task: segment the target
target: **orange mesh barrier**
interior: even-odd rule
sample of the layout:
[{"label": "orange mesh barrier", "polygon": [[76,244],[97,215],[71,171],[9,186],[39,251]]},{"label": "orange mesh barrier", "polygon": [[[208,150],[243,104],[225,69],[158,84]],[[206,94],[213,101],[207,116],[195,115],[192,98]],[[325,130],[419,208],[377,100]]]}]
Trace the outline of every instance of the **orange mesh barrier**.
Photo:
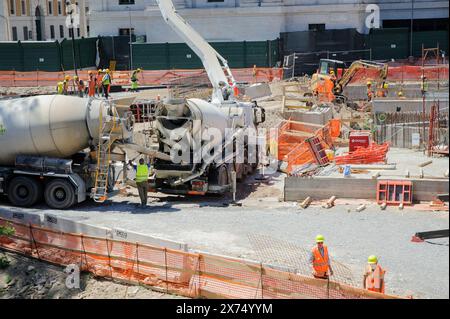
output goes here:
[{"label": "orange mesh barrier", "polygon": [[[412,81],[416,82],[421,81],[422,72],[422,66],[398,66],[396,67],[389,67],[388,72],[387,81]],[[442,81],[449,78],[449,65],[436,65],[434,66],[426,66],[423,68],[423,72],[429,81]],[[369,80],[374,80],[378,79],[379,71],[372,69],[361,69],[356,72],[350,83],[359,83],[364,84]]]},{"label": "orange mesh barrier", "polygon": [[[66,72],[45,72],[41,71],[27,72],[5,71],[0,71],[0,86],[11,87],[26,87],[49,86],[56,86],[58,81],[62,81],[65,75],[73,76],[76,74],[72,71]],[[142,71],[138,76],[140,85],[169,85],[176,80],[181,80],[198,76],[207,75],[204,69],[195,69],[193,70],[156,70]],[[253,68],[247,68],[243,69],[236,69],[232,70],[233,74],[238,82],[270,82],[283,79],[283,69],[277,68],[257,68],[255,74]],[[112,71],[113,85],[131,85],[130,79],[131,75],[131,71]],[[84,81],[88,81],[88,71],[78,71],[79,78]]]},{"label": "orange mesh barrier", "polygon": [[389,145],[390,144],[386,143],[379,145],[375,143],[371,143],[368,148],[359,147],[355,151],[339,156],[335,157],[335,161],[337,165],[350,164],[367,164],[382,163],[386,163],[386,156],[389,149]]},{"label": "orange mesh barrier", "polygon": [[316,279],[277,270],[252,262],[226,257],[195,253],[190,253],[141,244],[67,233],[19,223],[0,218],[0,226],[9,225],[15,229],[15,234],[10,236],[0,236],[0,247],[7,250],[17,252],[31,257],[61,265],[78,264],[81,270],[93,273],[97,276],[118,279],[126,282],[143,284],[159,291],[195,298],[268,298],[300,298],[373,299],[401,298],[352,287],[341,283]]}]

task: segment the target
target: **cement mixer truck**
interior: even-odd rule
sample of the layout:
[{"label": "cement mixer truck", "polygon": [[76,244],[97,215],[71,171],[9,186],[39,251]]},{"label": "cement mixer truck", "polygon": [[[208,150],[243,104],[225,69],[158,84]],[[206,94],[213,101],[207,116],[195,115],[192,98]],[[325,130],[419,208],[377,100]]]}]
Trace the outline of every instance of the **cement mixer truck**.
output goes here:
[{"label": "cement mixer truck", "polygon": [[156,0],[164,20],[186,43],[200,58],[213,88],[211,100],[193,99],[167,99],[158,105],[155,114],[155,124],[159,152],[171,156],[171,160],[156,159],[154,165],[156,173],[152,189],[166,193],[203,195],[209,193],[223,193],[229,191],[236,180],[242,179],[256,168],[258,161],[256,139],[256,129],[265,119],[264,109],[258,106],[256,102],[243,102],[237,100],[237,85],[226,60],[185,21],[177,12],[171,0]]},{"label": "cement mixer truck", "polygon": [[105,100],[81,98],[61,95],[44,95],[31,97],[0,100],[0,195],[6,195],[14,206],[29,207],[43,200],[53,209],[66,209],[89,198],[93,199],[97,202],[104,202],[112,190],[117,177],[110,163],[114,161],[126,163],[126,152],[119,149],[115,145],[123,145],[131,142],[133,129],[133,119],[131,113],[116,108],[113,103]]}]

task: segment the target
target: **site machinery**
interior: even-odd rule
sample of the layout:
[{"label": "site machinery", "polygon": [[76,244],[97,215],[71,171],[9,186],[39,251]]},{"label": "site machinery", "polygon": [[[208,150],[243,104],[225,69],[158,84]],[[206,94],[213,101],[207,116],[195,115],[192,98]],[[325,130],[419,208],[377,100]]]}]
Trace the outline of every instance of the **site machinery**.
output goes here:
[{"label": "site machinery", "polygon": [[[226,60],[206,41],[177,13],[171,0],[156,0],[164,20],[187,44],[199,57],[202,62],[212,86],[212,95],[209,101],[195,98],[187,99],[166,99],[157,106],[155,117],[156,132],[159,152],[172,156],[172,160],[155,159],[154,166],[156,173],[152,189],[168,193],[188,194],[224,193],[230,190],[233,183],[232,176],[236,176],[237,180],[244,178],[246,174],[250,173],[257,167],[257,147],[251,147],[247,133],[248,129],[256,131],[259,123],[264,121],[265,116],[264,109],[260,108],[256,102],[244,102],[238,101],[235,95],[236,89],[236,82]],[[204,152],[206,146],[218,150],[206,158],[198,155],[196,145]],[[215,140],[203,134],[209,129],[213,129],[221,135],[221,139]],[[182,151],[188,155],[184,160],[175,161],[173,156]],[[236,140],[244,140],[244,145],[243,149],[233,146]],[[226,148],[233,148],[232,154],[226,157]],[[224,92],[230,92],[230,96],[224,96]],[[194,136],[199,136],[198,140],[194,142]]]},{"label": "site machinery", "polygon": [[44,199],[48,206],[55,209],[66,209],[89,198],[102,203],[114,192],[114,185],[119,176],[125,176],[115,169],[114,163],[126,163],[128,148],[152,156],[156,154],[132,143],[134,125],[132,114],[128,110],[131,101],[121,101],[126,104],[121,106],[119,101],[59,95],[44,95],[22,98],[0,99],[0,194],[6,195],[14,206],[30,207]]}]

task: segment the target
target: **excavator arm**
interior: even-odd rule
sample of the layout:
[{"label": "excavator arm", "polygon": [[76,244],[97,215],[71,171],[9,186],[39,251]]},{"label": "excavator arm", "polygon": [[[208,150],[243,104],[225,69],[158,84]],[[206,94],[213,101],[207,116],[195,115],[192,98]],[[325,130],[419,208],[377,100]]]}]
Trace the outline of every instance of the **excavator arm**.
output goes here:
[{"label": "excavator arm", "polygon": [[177,33],[196,54],[200,58],[209,78],[213,88],[212,99],[212,103],[219,104],[224,101],[221,86],[218,84],[223,81],[227,87],[234,87],[236,83],[226,60],[196,31],[179,15],[174,6],[172,0],[156,0],[162,15],[167,24]]},{"label": "excavator arm", "polygon": [[363,69],[375,69],[379,71],[379,77],[382,81],[386,80],[388,73],[388,64],[371,61],[361,60],[357,60],[359,61],[354,61],[341,78],[337,81],[333,91],[334,94],[338,95],[342,94],[343,90],[348,84],[352,79],[358,70]]}]

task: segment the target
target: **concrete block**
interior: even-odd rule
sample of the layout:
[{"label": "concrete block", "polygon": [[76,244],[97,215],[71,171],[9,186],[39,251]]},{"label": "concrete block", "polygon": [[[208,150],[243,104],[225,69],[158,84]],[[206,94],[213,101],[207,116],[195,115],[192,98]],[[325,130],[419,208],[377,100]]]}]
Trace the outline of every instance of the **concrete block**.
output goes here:
[{"label": "concrete block", "polygon": [[64,218],[51,214],[44,214],[42,226],[45,228],[49,228],[55,230],[67,233],[81,234],[89,236],[97,237],[102,238],[112,238],[112,234],[110,229],[108,228],[90,225],[84,223],[79,221],[75,221]]},{"label": "concrete block", "polygon": [[147,244],[153,246],[167,248],[175,250],[188,251],[188,245],[184,243],[174,241],[157,237],[139,233],[129,231],[118,228],[112,228],[112,239],[135,243],[137,242],[143,244]]},{"label": "concrete block", "polygon": [[287,119],[291,119],[293,121],[302,122],[320,125],[324,125],[328,123],[332,119],[333,115],[331,108],[325,108],[320,111],[285,111],[283,114],[283,118]]},{"label": "concrete block", "polygon": [[41,226],[41,220],[40,215],[36,214],[28,213],[17,211],[5,211],[0,209],[0,217],[9,220],[23,224],[38,226]]},{"label": "concrete block", "polygon": [[268,83],[257,83],[245,88],[245,95],[250,98],[252,99],[256,99],[271,96],[272,94],[270,87]]}]

